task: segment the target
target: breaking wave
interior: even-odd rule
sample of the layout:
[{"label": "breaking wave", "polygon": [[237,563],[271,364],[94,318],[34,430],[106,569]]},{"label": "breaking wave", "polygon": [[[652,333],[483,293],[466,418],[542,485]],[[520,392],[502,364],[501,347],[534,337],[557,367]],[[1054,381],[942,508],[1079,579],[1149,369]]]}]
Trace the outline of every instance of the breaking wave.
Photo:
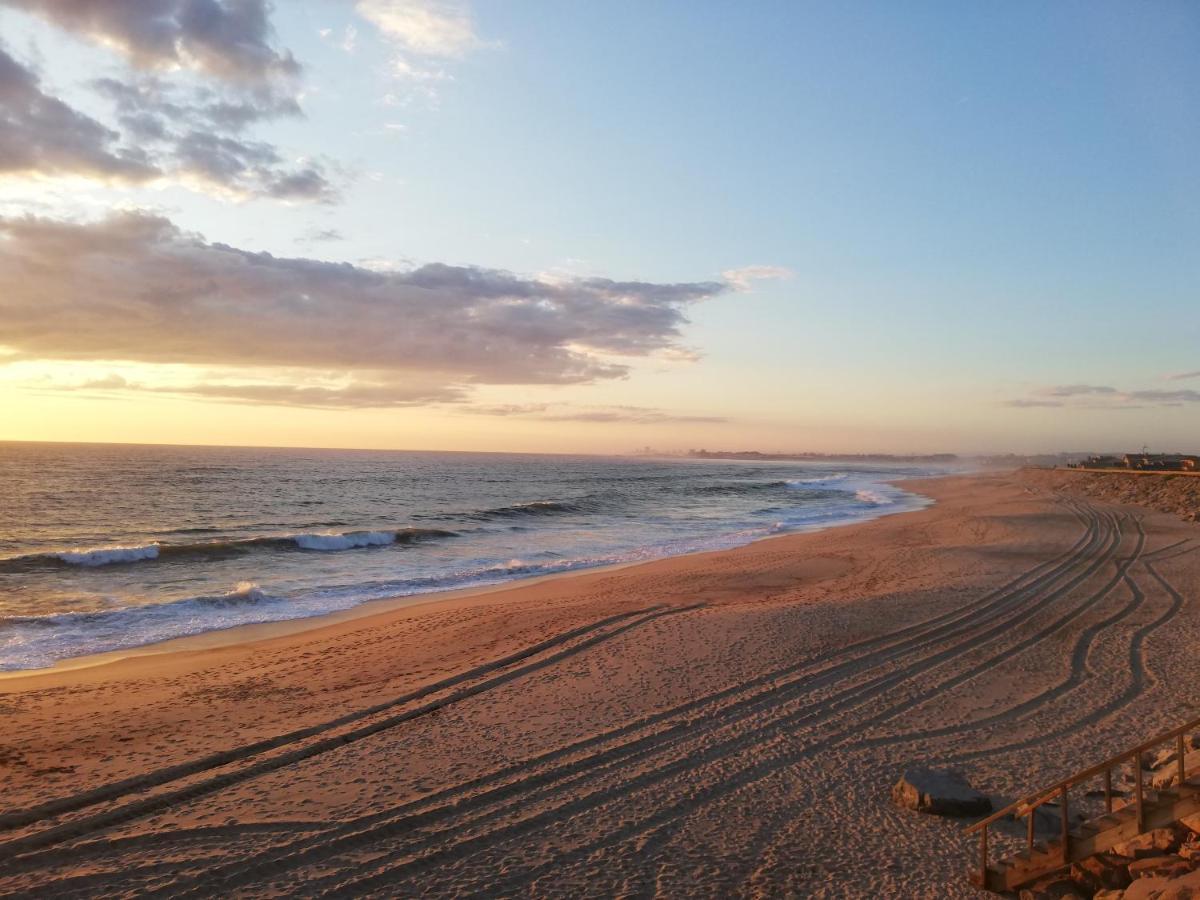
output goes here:
[{"label": "breaking wave", "polygon": [[459,532],[430,528],[407,528],[396,530],[365,530],[342,532],[316,532],[274,536],[175,544],[156,542],[140,546],[80,548],[66,551],[50,551],[28,554],[0,559],[0,572],[22,572],[62,566],[80,566],[91,567],[159,560],[216,560],[239,556],[259,550],[337,551],[400,544],[407,544],[460,536]]},{"label": "breaking wave", "polygon": [[84,549],[45,554],[46,556],[70,565],[97,566],[138,561],[157,558],[160,551],[160,545],[156,543],[146,545],[127,547],[119,547]]}]

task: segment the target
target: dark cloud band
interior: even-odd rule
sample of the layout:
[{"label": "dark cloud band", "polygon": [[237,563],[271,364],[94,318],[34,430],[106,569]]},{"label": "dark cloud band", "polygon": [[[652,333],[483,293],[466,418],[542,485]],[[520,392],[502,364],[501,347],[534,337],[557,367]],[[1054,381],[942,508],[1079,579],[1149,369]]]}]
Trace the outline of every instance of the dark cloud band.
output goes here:
[{"label": "dark cloud band", "polygon": [[[378,272],[351,265],[249,252],[183,232],[164,217],[125,212],[91,224],[32,218],[0,219],[0,317],[5,323],[2,341],[24,357],[179,363],[342,372],[378,387],[376,394],[337,394],[321,389],[207,387],[202,393],[302,402],[306,405],[336,405],[340,396],[362,405],[385,405],[385,392],[407,401],[450,399],[472,384],[568,384],[622,377],[629,370],[619,357],[640,357],[677,347],[689,304],[726,292],[725,282],[663,284],[595,278],[553,281],[484,268],[431,264],[406,272]],[[420,384],[416,394],[405,393],[409,384]]]}]

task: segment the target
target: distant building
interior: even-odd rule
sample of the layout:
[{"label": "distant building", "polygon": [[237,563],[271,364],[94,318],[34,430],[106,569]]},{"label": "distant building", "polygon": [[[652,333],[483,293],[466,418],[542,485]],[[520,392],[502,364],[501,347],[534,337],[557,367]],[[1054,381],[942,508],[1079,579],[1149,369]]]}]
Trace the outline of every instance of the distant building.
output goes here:
[{"label": "distant building", "polygon": [[1126,468],[1138,470],[1159,471],[1194,471],[1197,467],[1198,457],[1178,454],[1152,454],[1141,453],[1137,454],[1126,454],[1123,458],[1123,462]]},{"label": "distant building", "polygon": [[1180,454],[1153,454],[1144,452],[1126,454],[1122,456],[1104,455],[1093,455],[1073,467],[1089,469],[1127,469],[1137,471],[1200,471],[1200,456]]}]

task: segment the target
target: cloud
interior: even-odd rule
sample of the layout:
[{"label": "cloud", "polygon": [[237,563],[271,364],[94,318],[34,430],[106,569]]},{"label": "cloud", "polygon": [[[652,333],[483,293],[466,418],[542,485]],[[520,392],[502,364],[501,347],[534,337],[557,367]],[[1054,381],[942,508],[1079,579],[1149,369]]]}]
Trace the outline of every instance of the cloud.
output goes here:
[{"label": "cloud", "polygon": [[160,393],[189,395],[251,404],[336,409],[391,408],[457,401],[463,398],[463,390],[452,386],[397,383],[356,382],[336,387],[327,386],[260,383],[201,383],[176,387],[161,387],[152,389]]},{"label": "cloud", "polygon": [[290,56],[267,46],[269,5],[255,0],[149,0],[137,4],[99,0],[74,0],[70,2],[1,0],[119,51],[136,64],[167,70],[185,65],[217,79],[215,84],[165,80],[157,74],[131,73],[129,78],[102,77],[87,85],[112,105],[115,120],[111,125],[85,114],[43,89],[39,78],[0,47],[0,174],[31,176],[75,176],[131,184],[170,180],[201,190],[243,198],[256,196],[291,201],[331,202],[338,195],[323,163],[311,160],[288,162],[274,145],[242,138],[241,133],[260,121],[301,115],[293,77],[299,70]]},{"label": "cloud", "polygon": [[1166,376],[1166,380],[1176,381],[1177,380],[1184,380],[1196,378],[1200,378],[1200,370],[1185,372]]},{"label": "cloud", "polygon": [[243,140],[210,132],[190,131],[176,138],[170,152],[178,174],[185,178],[193,178],[207,185],[237,196],[259,196],[288,201],[332,202],[338,195],[319,163],[307,162],[295,169],[284,168],[279,152],[270,144]]},{"label": "cloud", "polygon": [[1131,400],[1161,404],[1173,404],[1200,403],[1200,390],[1141,390],[1128,392],[1125,396]]},{"label": "cloud", "polygon": [[1200,391],[1187,389],[1175,390],[1120,390],[1111,386],[1079,384],[1044,387],[1033,392],[1034,396],[1007,401],[1004,405],[1017,408],[1062,407],[1079,409],[1126,410],[1150,407],[1174,407],[1192,404],[1200,404]]},{"label": "cloud", "polygon": [[1115,395],[1119,393],[1116,388],[1108,386],[1081,384],[1072,384],[1070,385],[1054,386],[1041,389],[1037,393],[1043,396],[1056,397],[1065,397],[1104,395]]},{"label": "cloud", "polygon": [[259,121],[302,115],[296,98],[264,90],[232,96],[203,86],[184,90],[155,77],[141,77],[129,82],[107,77],[92,81],[92,87],[113,104],[118,122],[158,164],[159,169],[187,183],[240,197],[258,196],[290,201],[332,202],[338,195],[321,162],[287,163],[273,144],[245,139],[240,133]]},{"label": "cloud", "polygon": [[90,380],[74,387],[77,389],[86,390],[108,390],[125,389],[131,387],[131,384],[122,376],[115,374],[110,374],[103,377]]},{"label": "cloud", "polygon": [[0,175],[79,174],[103,180],[142,182],[159,177],[163,173],[142,152],[122,145],[120,134],[44,92],[38,77],[0,47]]},{"label": "cloud", "polygon": [[331,242],[345,241],[345,237],[340,230],[334,228],[324,229],[313,228],[306,233],[301,240],[302,243]]},{"label": "cloud", "polygon": [[621,357],[644,357],[677,347],[690,305],[729,290],[721,281],[668,284],[593,278],[549,281],[492,269],[431,263],[407,271],[379,272],[348,264],[249,252],[184,232],[164,217],[126,211],[89,224],[32,217],[0,219],[0,321],[4,321],[4,343],[27,358],[122,361],[240,367],[270,373],[281,368],[300,369],[320,379],[340,378],[344,386],[284,391],[252,384],[204,385],[191,393],[310,405],[388,405],[457,397],[476,384],[571,384],[623,377],[630,369]]},{"label": "cloud", "polygon": [[138,68],[164,70],[186,68],[235,83],[258,83],[299,74],[300,67],[290,52],[275,47],[270,17],[273,7],[267,0],[77,0],[0,0],[1,4],[33,14],[61,28],[114,49]]},{"label": "cloud", "polygon": [[1012,399],[1014,400],[1005,401],[1003,405],[1013,408],[1055,408],[1064,406],[1064,402],[1052,400],[1041,400],[1024,398]]},{"label": "cloud", "polygon": [[735,289],[742,292],[751,290],[754,281],[763,280],[782,280],[794,277],[794,272],[786,267],[766,265],[751,265],[723,271],[721,276]]},{"label": "cloud", "polygon": [[477,35],[469,10],[464,4],[434,0],[357,0],[356,9],[360,16],[373,24],[389,40],[402,50],[422,56],[445,58],[459,58],[483,43]]},{"label": "cloud", "polygon": [[390,74],[395,81],[404,85],[403,89],[387,93],[381,101],[388,106],[405,105],[417,97],[436,106],[440,85],[453,79],[447,64],[461,59],[473,50],[488,45],[478,35],[469,7],[464,0],[356,0],[355,9],[364,20],[374,26],[380,35],[391,47]]},{"label": "cloud", "polygon": [[530,418],[553,422],[624,423],[636,424],[693,423],[711,424],[729,422],[727,417],[717,416],[676,414],[660,409],[625,405],[602,407],[575,407],[565,404],[508,404],[496,406],[479,406],[465,407],[462,411],[468,413],[493,416]]},{"label": "cloud", "polygon": [[293,96],[264,91],[230,95],[201,86],[185,93],[162,79],[154,76],[140,76],[130,82],[108,77],[96,79],[90,85],[113,104],[120,124],[128,131],[142,138],[161,139],[174,128],[214,130],[231,133],[239,133],[249,126],[260,121],[302,115],[299,105]]}]

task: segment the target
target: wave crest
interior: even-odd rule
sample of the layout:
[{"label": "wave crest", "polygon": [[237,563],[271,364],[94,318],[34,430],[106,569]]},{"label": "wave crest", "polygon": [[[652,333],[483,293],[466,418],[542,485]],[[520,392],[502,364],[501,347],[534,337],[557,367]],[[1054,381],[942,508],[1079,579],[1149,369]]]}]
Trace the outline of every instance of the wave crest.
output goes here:
[{"label": "wave crest", "polygon": [[47,555],[67,564],[93,567],[117,563],[125,563],[157,558],[160,551],[160,545],[155,543],[145,545],[124,547],[111,547],[89,548],[58,552]]},{"label": "wave crest", "polygon": [[460,536],[458,532],[432,528],[405,528],[396,530],[361,530],[345,532],[321,532],[172,544],[156,542],[136,546],[83,548],[61,551],[45,551],[0,559],[0,572],[26,572],[66,565],[90,567],[151,561],[186,560],[217,560],[240,556],[258,550],[302,550],[335,551],[388,545],[394,543],[408,545],[424,541]]}]

